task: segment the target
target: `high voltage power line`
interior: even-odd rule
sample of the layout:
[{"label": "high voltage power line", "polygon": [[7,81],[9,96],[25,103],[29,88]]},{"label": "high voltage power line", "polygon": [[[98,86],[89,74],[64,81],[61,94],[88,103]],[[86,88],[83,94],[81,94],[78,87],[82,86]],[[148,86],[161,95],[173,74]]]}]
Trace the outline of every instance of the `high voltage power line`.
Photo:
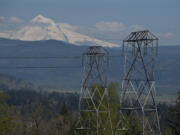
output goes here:
[{"label": "high voltage power line", "polygon": [[[5,56],[7,57],[0,57],[0,60],[21,60],[34,59],[32,60],[36,59],[34,60],[47,59],[79,59],[83,57],[81,56],[45,56],[41,57],[43,56],[38,57],[34,56],[28,56],[22,57],[18,56],[12,57]],[[75,68],[73,69],[83,68],[80,66],[3,66],[1,67],[0,68],[1,69],[9,70],[14,69],[21,69],[25,70],[38,69],[38,70],[41,69],[71,69]],[[110,58],[121,57],[120,55],[115,55],[113,56],[109,56]]]},{"label": "high voltage power line", "polygon": [[[0,59],[78,59],[83,57],[81,56],[51,56],[53,57],[46,56],[40,57],[29,56],[25,57],[0,57]],[[111,57],[109,58],[118,57],[123,57],[120,55],[113,55],[108,57]]]},{"label": "high voltage power line", "polygon": [[31,57],[28,56],[26,57],[0,57],[0,59],[75,59],[83,57],[81,56],[71,56],[73,57],[69,56],[53,56],[51,57],[47,56],[49,57],[45,56],[43,57],[39,57],[29,56]]},{"label": "high voltage power line", "polygon": [[73,69],[77,68],[81,68],[81,66],[63,66],[65,67],[61,66],[50,66],[44,67],[46,66],[42,67],[44,66],[37,67],[39,66],[19,66],[11,67],[7,66],[9,67],[0,67],[0,69],[62,69],[62,68],[66,69],[75,68]]}]

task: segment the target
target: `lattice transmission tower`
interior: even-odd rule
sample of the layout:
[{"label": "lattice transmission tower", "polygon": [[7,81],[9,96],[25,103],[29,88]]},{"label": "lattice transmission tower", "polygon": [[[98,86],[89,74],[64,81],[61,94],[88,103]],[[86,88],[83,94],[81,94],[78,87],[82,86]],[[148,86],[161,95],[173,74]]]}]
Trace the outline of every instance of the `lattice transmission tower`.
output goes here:
[{"label": "lattice transmission tower", "polygon": [[108,58],[108,52],[103,48],[99,46],[93,46],[88,48],[87,53],[86,51],[83,55],[83,66],[82,81],[81,92],[79,102],[79,118],[77,124],[76,123],[75,135],[112,135],[112,124],[110,115],[109,102],[109,92],[107,88],[107,80]]},{"label": "lattice transmission tower", "polygon": [[132,32],[123,42],[122,53],[124,57],[124,72],[122,84],[122,88],[120,92],[120,120],[117,127],[117,134],[123,132],[127,132],[132,127],[127,124],[134,122],[141,128],[142,135],[161,135],[160,129],[159,120],[156,101],[156,96],[155,79],[154,75],[155,65],[155,60],[158,53],[158,38],[149,31],[145,30],[145,31]]}]

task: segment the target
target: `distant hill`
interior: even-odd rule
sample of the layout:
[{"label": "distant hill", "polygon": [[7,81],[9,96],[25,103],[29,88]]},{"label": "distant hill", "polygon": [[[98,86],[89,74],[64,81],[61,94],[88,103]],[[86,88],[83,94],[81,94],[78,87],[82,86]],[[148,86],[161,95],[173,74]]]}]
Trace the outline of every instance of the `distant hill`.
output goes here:
[{"label": "distant hill", "polygon": [[[50,40],[36,41],[28,41],[12,40],[0,38],[0,73],[9,75],[24,79],[36,84],[41,85],[45,85],[51,88],[63,90],[70,89],[79,89],[81,81],[81,61],[82,63],[81,57],[72,57],[75,56],[81,56],[83,52],[87,49],[87,46],[75,46],[72,44],[67,43],[63,41]],[[180,88],[180,46],[159,46],[159,54],[158,58],[156,78],[157,78],[157,86],[160,93],[173,93],[177,92]],[[109,81],[115,81],[120,83],[122,78],[123,58],[121,57],[110,57],[109,72]],[[50,69],[46,68],[42,69],[17,69],[19,68],[8,69],[4,67],[23,67],[21,66],[38,67],[59,67],[56,69]],[[36,59],[4,59],[1,57],[57,57],[59,58]],[[111,56],[116,55],[121,56],[121,48],[106,48]],[[67,58],[67,56],[70,57],[72,58]],[[64,58],[61,56],[65,56]]]},{"label": "distant hill", "polygon": [[37,90],[37,87],[35,86],[31,83],[25,80],[16,78],[16,77],[8,75],[2,74],[0,74],[0,91],[16,90]]}]

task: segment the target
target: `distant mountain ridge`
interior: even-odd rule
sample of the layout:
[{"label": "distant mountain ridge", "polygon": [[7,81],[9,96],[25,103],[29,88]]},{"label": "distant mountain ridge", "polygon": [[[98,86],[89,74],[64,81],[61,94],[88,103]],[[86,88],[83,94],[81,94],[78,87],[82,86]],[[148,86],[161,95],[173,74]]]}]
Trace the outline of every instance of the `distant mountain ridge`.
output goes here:
[{"label": "distant mountain ridge", "polygon": [[47,40],[51,39],[63,41],[74,44],[75,45],[96,45],[108,47],[119,47],[119,45],[112,43],[107,42],[94,38],[92,38],[86,35],[81,34],[76,32],[71,29],[68,29],[66,25],[64,24],[59,23],[55,23],[52,19],[48,18],[45,17],[39,14],[29,22],[28,23],[23,25],[19,28],[18,29],[5,32],[0,32],[0,37],[12,39],[17,39],[27,41],[32,41]]},{"label": "distant mountain ridge", "polygon": [[[27,80],[33,83],[40,85],[45,85],[52,88],[61,90],[72,89],[80,89],[81,85],[82,61],[81,57],[83,53],[89,46],[77,46],[63,41],[51,40],[33,41],[29,41],[13,40],[0,38],[0,74],[6,74]],[[156,60],[158,60],[156,65],[157,69],[156,75],[157,85],[158,91],[162,92],[171,93],[177,92],[180,88],[180,46],[159,46],[159,55]],[[122,76],[123,72],[123,57],[110,57],[109,60],[108,80],[121,83]],[[108,51],[110,56],[121,56],[121,48],[106,48]],[[9,69],[5,67],[24,67],[58,67],[60,68],[49,69],[43,68],[37,69],[20,69],[16,68]],[[22,57],[63,57],[61,58],[56,58],[34,59],[24,59]],[[8,59],[2,57],[21,57],[22,59]],[[73,57],[77,55],[79,57]]]}]

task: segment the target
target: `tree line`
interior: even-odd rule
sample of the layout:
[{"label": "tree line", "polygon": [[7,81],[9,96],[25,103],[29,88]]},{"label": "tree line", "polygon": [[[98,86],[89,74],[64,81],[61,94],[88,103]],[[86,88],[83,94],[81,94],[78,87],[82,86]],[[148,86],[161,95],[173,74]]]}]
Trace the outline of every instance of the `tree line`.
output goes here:
[{"label": "tree line", "polygon": [[[0,92],[0,135],[73,135],[76,121],[77,121],[78,111],[78,107],[79,93],[70,93],[50,92],[46,92],[30,90],[8,90]],[[161,129],[163,135],[180,135],[180,92],[179,94],[176,105],[158,104],[158,109],[160,117],[160,121]],[[112,123],[114,130],[118,120],[119,112],[118,107],[119,109],[119,98],[118,93],[119,87],[117,83],[111,83],[108,87],[110,94],[110,107]],[[126,121],[127,119],[128,123],[129,130],[121,134],[124,135],[141,135],[141,128],[137,122],[136,124],[136,118],[132,118],[127,116]]]}]

